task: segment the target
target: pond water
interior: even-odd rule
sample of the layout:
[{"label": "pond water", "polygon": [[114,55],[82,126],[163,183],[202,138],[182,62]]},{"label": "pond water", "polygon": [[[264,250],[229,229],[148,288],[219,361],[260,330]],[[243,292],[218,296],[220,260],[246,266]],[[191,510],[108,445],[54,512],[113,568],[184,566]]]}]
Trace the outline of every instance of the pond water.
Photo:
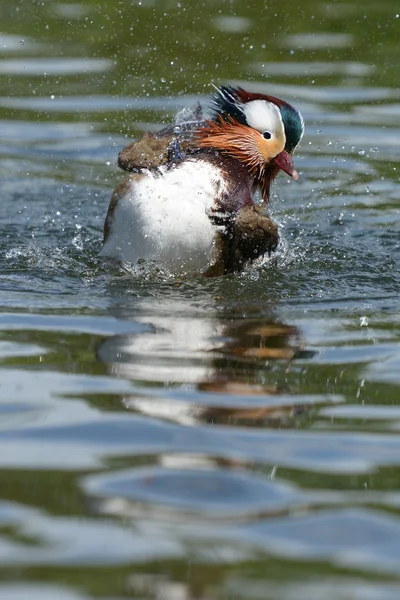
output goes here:
[{"label": "pond water", "polygon": [[[400,92],[398,88],[399,8],[398,1],[268,1],[82,0],[78,2],[0,0],[1,25],[0,44],[0,360],[0,597],[11,599],[159,598],[163,600],[218,599],[396,599],[400,597],[400,241]],[[287,99],[303,112],[307,130],[294,161],[301,176],[297,183],[280,174],[273,191],[272,216],[281,226],[282,240],[274,259],[241,275],[216,278],[170,277],[166,273],[133,275],[129,270],[100,261],[102,226],[112,190],[121,177],[116,165],[117,152],[129,140],[172,121],[176,112],[200,99],[206,106],[212,83],[232,83]]]}]

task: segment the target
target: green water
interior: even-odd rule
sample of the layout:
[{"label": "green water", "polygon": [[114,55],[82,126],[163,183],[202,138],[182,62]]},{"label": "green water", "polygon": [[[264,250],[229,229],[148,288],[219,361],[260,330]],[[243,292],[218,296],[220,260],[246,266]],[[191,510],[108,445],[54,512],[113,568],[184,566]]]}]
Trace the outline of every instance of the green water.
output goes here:
[{"label": "green water", "polygon": [[[188,1],[0,2],[0,418],[0,598],[17,599],[159,598],[163,600],[271,599],[298,600],[397,599],[400,595],[400,373],[399,266],[400,196],[399,177],[400,93],[398,87],[399,5],[393,1],[291,2]],[[138,275],[99,260],[103,222],[113,188],[122,177],[116,166],[117,151],[129,140],[172,121],[177,111],[200,100],[207,106],[212,82],[239,84],[247,89],[279,96],[294,104],[304,115],[307,131],[295,158],[299,183],[280,175],[274,189],[271,214],[281,227],[281,243],[273,260],[241,275],[211,279]]]}]

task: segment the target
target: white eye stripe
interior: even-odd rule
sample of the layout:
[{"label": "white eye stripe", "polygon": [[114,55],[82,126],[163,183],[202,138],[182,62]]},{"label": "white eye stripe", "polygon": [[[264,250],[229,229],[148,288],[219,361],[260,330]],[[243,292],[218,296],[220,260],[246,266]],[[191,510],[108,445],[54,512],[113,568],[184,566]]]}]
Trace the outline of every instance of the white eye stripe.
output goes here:
[{"label": "white eye stripe", "polygon": [[246,118],[248,125],[261,133],[268,131],[274,136],[285,136],[284,127],[280,112],[277,106],[265,100],[253,100],[241,106],[241,108]]}]

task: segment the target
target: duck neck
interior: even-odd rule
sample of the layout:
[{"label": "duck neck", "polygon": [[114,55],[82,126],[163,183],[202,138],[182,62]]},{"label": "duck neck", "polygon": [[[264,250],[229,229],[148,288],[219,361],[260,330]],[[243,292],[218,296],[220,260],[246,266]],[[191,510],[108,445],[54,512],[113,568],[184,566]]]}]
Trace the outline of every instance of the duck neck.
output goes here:
[{"label": "duck neck", "polygon": [[262,169],[252,170],[235,156],[230,155],[228,151],[222,151],[216,148],[200,148],[198,152],[208,160],[223,170],[227,179],[237,183],[238,179],[242,182],[246,181],[253,194],[256,190],[260,190],[263,201],[268,205],[270,198],[270,189],[272,183],[279,171],[279,167],[273,162],[266,166]]}]

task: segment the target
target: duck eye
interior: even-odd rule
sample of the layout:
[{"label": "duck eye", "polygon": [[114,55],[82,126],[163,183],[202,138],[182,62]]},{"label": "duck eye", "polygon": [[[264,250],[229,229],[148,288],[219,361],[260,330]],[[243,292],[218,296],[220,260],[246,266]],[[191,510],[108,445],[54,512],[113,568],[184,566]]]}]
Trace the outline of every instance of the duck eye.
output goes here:
[{"label": "duck eye", "polygon": [[262,133],[263,138],[268,140],[271,139],[272,135],[269,131],[266,131]]}]

